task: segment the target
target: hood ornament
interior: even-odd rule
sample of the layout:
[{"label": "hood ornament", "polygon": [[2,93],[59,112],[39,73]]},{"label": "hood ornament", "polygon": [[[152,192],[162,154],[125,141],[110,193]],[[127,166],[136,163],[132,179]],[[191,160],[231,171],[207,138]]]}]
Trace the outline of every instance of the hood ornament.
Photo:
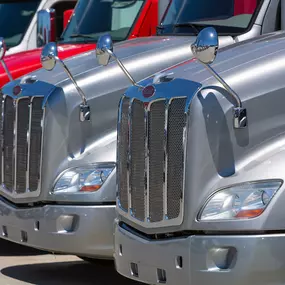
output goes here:
[{"label": "hood ornament", "polygon": [[144,87],[142,91],[142,95],[146,98],[150,98],[150,97],[154,96],[154,95],[156,91],[155,87],[153,85],[149,85],[145,87]]},{"label": "hood ornament", "polygon": [[210,65],[212,63],[213,63],[216,57],[219,45],[218,40],[218,36],[216,31],[213,27],[209,27],[202,30],[197,37],[196,41],[191,45],[191,49],[193,54],[195,58],[199,60],[199,62],[203,64],[210,72],[222,85],[229,93],[233,98],[235,102],[233,113],[234,113],[233,124],[234,128],[238,129],[241,128],[245,128],[247,125],[247,118],[246,109],[242,107],[242,103],[240,98],[236,92],[220,77]]},{"label": "hood ornament", "polygon": [[22,89],[20,85],[16,85],[15,87],[14,85],[13,91],[13,95],[16,96],[20,95],[22,91]]},{"label": "hood ornament", "polygon": [[96,51],[96,57],[99,65],[103,65],[104,66],[108,65],[109,62],[111,58],[115,59],[115,60],[121,69],[127,77],[131,83],[133,85],[139,88],[139,89],[143,89],[144,87],[136,83],[136,82],[128,71],[123,64],[119,59],[113,52],[113,44],[111,36],[109,34],[105,34],[105,35],[100,36],[97,42]]},{"label": "hood ornament", "polygon": [[57,46],[55,42],[50,42],[43,48],[41,56],[41,61],[43,68],[47,70],[48,71],[52,71],[57,63],[55,62],[59,62],[62,66],[67,75],[72,82],[81,98],[82,102],[80,105],[80,121],[82,122],[91,120],[90,119],[90,107],[88,103],[85,95],[81,88],[78,85],[76,81],[66,65],[65,64],[58,56]]}]

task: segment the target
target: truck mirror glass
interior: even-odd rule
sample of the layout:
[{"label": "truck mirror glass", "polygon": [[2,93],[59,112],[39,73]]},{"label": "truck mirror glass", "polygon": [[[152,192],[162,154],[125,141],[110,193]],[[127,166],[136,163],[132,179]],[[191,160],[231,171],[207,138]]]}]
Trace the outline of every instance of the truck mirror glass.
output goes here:
[{"label": "truck mirror glass", "polygon": [[47,44],[56,40],[56,36],[55,15],[55,9],[49,8],[51,9],[47,9],[41,10],[37,13],[37,47],[41,47]]},{"label": "truck mirror glass", "polygon": [[4,38],[2,37],[0,37],[0,60],[3,60],[5,56],[6,50],[7,50]]},{"label": "truck mirror glass", "polygon": [[215,60],[217,52],[219,46],[218,41],[218,37],[217,33],[215,29],[211,27],[210,27],[203,29],[198,35],[196,41],[191,45],[191,49],[194,56],[196,58],[201,62],[204,64],[210,64]]},{"label": "truck mirror glass", "polygon": [[97,42],[96,51],[96,57],[99,64],[99,65],[107,66],[112,56],[113,50],[113,44],[111,36],[108,34],[100,36]]},{"label": "truck mirror glass", "polygon": [[53,42],[46,44],[42,51],[41,56],[41,63],[44,69],[48,70],[49,71],[53,70],[56,64],[56,62],[58,58],[57,46],[56,43]]}]

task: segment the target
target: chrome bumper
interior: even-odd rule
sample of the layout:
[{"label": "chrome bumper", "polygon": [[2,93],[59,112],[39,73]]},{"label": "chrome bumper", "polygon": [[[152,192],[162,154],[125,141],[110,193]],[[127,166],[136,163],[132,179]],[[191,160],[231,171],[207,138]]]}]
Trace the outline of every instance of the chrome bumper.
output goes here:
[{"label": "chrome bumper", "polygon": [[47,205],[42,207],[26,208],[17,208],[0,198],[0,229],[1,237],[14,242],[33,247],[53,252],[65,253],[91,257],[104,258],[112,258],[113,252],[113,224],[115,216],[115,205],[103,206],[85,206]]},{"label": "chrome bumper", "polygon": [[226,236],[190,236],[183,238],[171,238],[163,240],[154,241],[145,239],[116,225],[115,228],[115,253],[114,253],[116,268],[119,273],[129,278],[142,282],[150,284],[193,285],[211,284],[216,285],[224,284],[239,285],[250,285],[257,284],[261,285],[278,284],[285,284],[285,234],[268,235]]}]

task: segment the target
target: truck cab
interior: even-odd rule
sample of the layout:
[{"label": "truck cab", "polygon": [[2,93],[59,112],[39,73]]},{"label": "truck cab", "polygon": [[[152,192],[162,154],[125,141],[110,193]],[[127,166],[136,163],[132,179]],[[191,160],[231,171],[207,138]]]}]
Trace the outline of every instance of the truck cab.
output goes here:
[{"label": "truck cab", "polygon": [[4,0],[0,2],[0,34],[5,40],[8,49],[7,51],[7,55],[16,53],[37,48],[37,14],[40,10],[47,9],[57,9],[57,14],[54,20],[58,23],[57,28],[57,35],[60,35],[63,31],[64,27],[62,23],[64,16],[64,12],[73,9],[76,4],[76,0],[18,0],[8,1]]},{"label": "truck cab", "polygon": [[[117,165],[117,118],[119,99],[129,86],[133,85],[134,98],[141,99],[143,89],[146,97],[151,96],[154,90],[146,87],[139,81],[145,79],[159,85],[172,80],[171,68],[181,67],[194,60],[190,47],[196,40],[200,30],[214,23],[218,33],[220,45],[226,49],[232,44],[238,45],[252,37],[259,35],[266,40],[268,33],[281,29],[281,0],[252,1],[252,5],[248,6],[249,0],[240,2],[239,6],[235,5],[236,1],[230,1],[230,6],[213,5],[213,0],[171,1],[158,29],[157,36],[137,38],[113,43],[110,35],[106,35],[103,30],[93,34],[88,34],[88,25],[81,35],[75,35],[70,41],[90,42],[93,38],[98,39],[95,51],[86,52],[66,60],[60,59],[60,47],[53,43],[47,44],[41,52],[41,62],[43,68],[23,77],[8,83],[2,89],[2,133],[0,140],[2,144],[1,169],[0,205],[2,237],[14,242],[55,252],[61,252],[101,259],[113,257],[113,223],[116,216],[116,174],[117,170],[127,176],[120,180],[118,196],[124,192],[122,201],[117,201],[123,207],[119,212],[121,219],[139,230],[155,234],[157,222],[164,223],[159,215],[149,223],[145,218],[143,205],[144,181],[140,174],[145,169],[144,158],[137,156],[136,164],[128,164],[124,159],[122,165]],[[142,143],[145,139],[143,131],[132,137],[129,131],[132,116],[141,120],[136,123],[141,124],[144,114],[141,101],[127,100],[121,107],[124,112],[124,138],[134,138],[132,146],[136,156],[144,153]],[[114,41],[126,36],[126,28],[113,33]],[[176,204],[172,207],[175,222],[182,220]],[[152,177],[152,186],[156,188],[156,180],[161,182],[161,171]],[[168,194],[179,200],[179,189],[173,183],[171,187],[178,190]],[[163,116],[162,108],[154,112],[153,120]],[[180,183],[180,173],[169,173]],[[131,177],[133,185],[131,189],[125,188]],[[181,125],[174,125],[172,132],[180,130]],[[156,208],[156,196],[154,192],[152,207]],[[131,207],[132,202],[137,203],[136,215],[133,211],[135,204]],[[182,85],[183,91],[187,92],[189,85]],[[132,191],[132,200],[129,201],[128,190]],[[124,143],[120,146],[127,150],[129,146]],[[137,130],[144,130],[144,125],[140,125]],[[173,163],[178,163],[174,152]],[[159,128],[158,136],[164,135]],[[152,167],[156,167],[156,159]],[[162,154],[158,152],[160,159]]]}]

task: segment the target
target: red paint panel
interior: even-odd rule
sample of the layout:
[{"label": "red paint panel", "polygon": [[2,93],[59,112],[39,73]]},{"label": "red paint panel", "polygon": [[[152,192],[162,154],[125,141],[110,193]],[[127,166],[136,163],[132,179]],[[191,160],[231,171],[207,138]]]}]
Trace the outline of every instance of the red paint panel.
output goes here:
[{"label": "red paint panel", "polygon": [[70,18],[72,15],[74,10],[73,9],[69,9],[69,10],[64,11],[63,18],[63,28],[65,29],[68,23]]},{"label": "red paint panel", "polygon": [[234,5],[234,15],[247,14],[253,14],[255,10],[257,5],[256,0],[235,0]]}]

